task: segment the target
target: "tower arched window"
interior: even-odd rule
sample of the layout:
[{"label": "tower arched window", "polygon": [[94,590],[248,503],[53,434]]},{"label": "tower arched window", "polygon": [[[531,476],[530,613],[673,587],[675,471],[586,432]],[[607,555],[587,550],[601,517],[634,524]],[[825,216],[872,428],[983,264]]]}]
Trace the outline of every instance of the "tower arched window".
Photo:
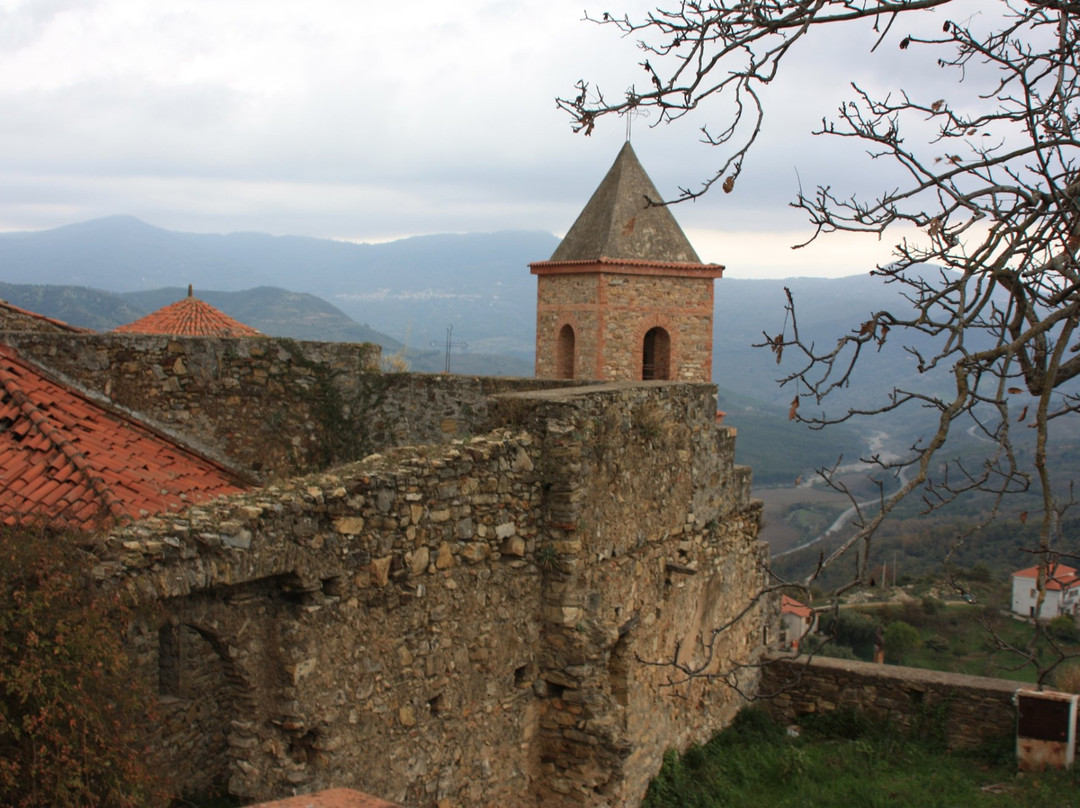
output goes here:
[{"label": "tower arched window", "polygon": [[555,373],[557,379],[573,379],[575,367],[575,335],[573,327],[569,324],[564,324],[559,332],[556,345],[556,362]]},{"label": "tower arched window", "polygon": [[645,334],[642,349],[642,380],[666,380],[670,378],[670,359],[671,343],[670,336],[666,330],[658,326],[652,328]]}]

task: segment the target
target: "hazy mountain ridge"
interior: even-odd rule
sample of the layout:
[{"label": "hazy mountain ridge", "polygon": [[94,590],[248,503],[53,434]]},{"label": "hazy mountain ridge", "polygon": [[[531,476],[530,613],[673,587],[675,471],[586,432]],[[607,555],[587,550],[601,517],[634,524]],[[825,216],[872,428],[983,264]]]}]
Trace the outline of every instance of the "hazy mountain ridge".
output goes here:
[{"label": "hazy mountain ridge", "polygon": [[[526,232],[422,236],[381,244],[359,244],[311,238],[242,233],[224,235],[176,233],[127,217],[111,217],[41,232],[0,235],[0,294],[15,304],[79,325],[106,331],[185,296],[189,282],[197,296],[268,335],[317,340],[375,341],[391,354],[406,346],[413,370],[443,371],[447,328],[452,326],[451,368],[454,373],[532,375],[535,338],[535,282],[527,263],[547,259],[559,241],[552,233]],[[758,460],[760,481],[779,479],[790,466],[791,478],[841,452],[848,458],[862,451],[863,434],[880,425],[865,423],[827,433],[811,433],[787,420],[787,410],[796,390],[775,383],[797,367],[798,354],[789,350],[779,365],[770,351],[751,347],[785,328],[785,286],[794,293],[802,334],[827,346],[878,310],[905,306],[896,287],[866,275],[836,279],[796,278],[781,281],[722,278],[716,282],[713,375],[730,423],[741,427],[740,462]],[[915,361],[895,336],[880,351],[866,357],[842,403],[862,407],[876,405],[896,383],[934,383],[916,373]],[[904,434],[918,428],[894,416],[888,428]]]},{"label": "hazy mountain ridge", "polygon": [[535,283],[526,264],[548,258],[560,240],[552,234],[535,231],[509,231],[481,234],[419,236],[381,244],[363,244],[314,238],[251,233],[197,234],[168,231],[127,216],[116,216],[39,232],[0,234],[0,279],[10,283],[80,286],[124,293],[193,285],[201,297],[204,290],[235,292],[265,285],[308,293],[328,300],[349,316],[400,341],[424,348],[443,343],[446,326],[454,325],[457,339],[468,342],[473,351],[490,352],[492,345],[525,358],[534,342]]}]

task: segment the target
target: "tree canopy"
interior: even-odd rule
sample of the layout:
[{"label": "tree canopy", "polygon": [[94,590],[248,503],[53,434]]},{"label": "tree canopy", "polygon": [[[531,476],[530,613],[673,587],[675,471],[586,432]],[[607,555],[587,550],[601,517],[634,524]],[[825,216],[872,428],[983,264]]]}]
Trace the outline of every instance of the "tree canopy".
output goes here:
[{"label": "tree canopy", "polygon": [[[1037,494],[1038,512],[1014,514],[1039,521],[1039,543],[1030,549],[1043,566],[1077,549],[1061,535],[1061,517],[1073,503],[1072,481],[1055,479],[1047,459],[1048,441],[1080,406],[1076,377],[1080,374],[1080,173],[1077,166],[1080,120],[1080,3],[1073,0],[1002,0],[974,4],[958,0],[702,0],[654,10],[638,19],[606,13],[591,20],[638,40],[648,85],[610,98],[584,80],[558,105],[571,115],[574,129],[588,135],[604,117],[648,107],[659,112],[654,125],[696,115],[703,141],[717,147],[716,169],[695,188],[683,188],[677,202],[715,190],[738,194],[739,178],[762,130],[771,85],[801,78],[783,72],[793,50],[826,30],[849,29],[847,57],[856,76],[859,64],[895,48],[914,64],[940,70],[948,85],[866,88],[853,81],[849,99],[823,120],[816,134],[845,140],[888,169],[882,187],[869,199],[827,184],[795,191],[791,205],[805,213],[809,224],[805,244],[836,232],[874,233],[891,241],[893,259],[872,271],[902,290],[903,305],[862,315],[833,342],[821,346],[799,330],[796,302],[789,292],[783,330],[763,334],[762,344],[788,364],[780,382],[792,390],[790,417],[818,427],[863,416],[887,416],[917,408],[928,416],[927,430],[904,452],[866,457],[884,473],[902,472],[900,489],[881,494],[870,508],[857,502],[856,532],[820,560],[819,571],[853,552],[858,560],[850,587],[868,583],[870,541],[881,523],[897,505],[914,494],[931,511],[972,493],[985,498],[983,525],[996,518],[1014,493]],[[947,375],[947,386],[896,386],[882,392],[879,406],[858,411],[829,405],[852,380],[856,368],[894,340],[901,343],[924,376]],[[950,455],[945,443],[965,431],[982,441],[985,450],[977,460]],[[845,490],[839,475],[821,470],[833,486]],[[807,588],[817,573],[797,583]]]}]

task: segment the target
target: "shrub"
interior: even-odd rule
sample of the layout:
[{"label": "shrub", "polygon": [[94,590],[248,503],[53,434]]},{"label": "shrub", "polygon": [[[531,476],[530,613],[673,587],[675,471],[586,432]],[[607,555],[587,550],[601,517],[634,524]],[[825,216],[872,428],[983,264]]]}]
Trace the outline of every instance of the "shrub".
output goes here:
[{"label": "shrub", "polygon": [[122,638],[130,616],[117,598],[106,598],[92,591],[85,558],[71,537],[57,537],[41,532],[5,530],[0,531],[0,804],[21,808],[80,808],[92,806],[124,808],[163,802],[134,737],[134,728],[144,725],[151,696],[135,684]]},{"label": "shrub", "polygon": [[819,631],[832,637],[838,645],[849,646],[860,659],[867,660],[872,659],[879,624],[872,617],[849,610],[842,610],[836,613],[828,613],[822,616]]},{"label": "shrub", "polygon": [[1054,687],[1058,690],[1070,693],[1080,693],[1080,663],[1073,661],[1064,664],[1055,669],[1052,675],[1052,682]]},{"label": "shrub", "polygon": [[1080,639],[1080,632],[1074,619],[1067,615],[1059,615],[1048,622],[1046,628],[1048,633],[1056,639],[1065,642],[1075,642]]},{"label": "shrub", "polygon": [[908,652],[920,648],[922,644],[921,636],[916,628],[903,621],[897,621],[890,624],[886,629],[884,633],[885,656],[887,661],[903,663],[905,657]]}]

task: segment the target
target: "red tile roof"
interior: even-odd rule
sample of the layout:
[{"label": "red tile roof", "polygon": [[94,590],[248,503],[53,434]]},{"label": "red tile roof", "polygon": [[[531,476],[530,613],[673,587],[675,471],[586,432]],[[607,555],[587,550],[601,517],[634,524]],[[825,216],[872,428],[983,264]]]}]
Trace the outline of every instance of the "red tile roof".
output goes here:
[{"label": "red tile roof", "polygon": [[59,528],[95,529],[111,519],[136,518],[165,511],[175,511],[199,501],[242,490],[246,485],[226,469],[162,437],[136,421],[108,411],[67,386],[46,377],[40,369],[21,359],[11,347],[0,344],[0,524],[42,523]]},{"label": "red tile roof", "polygon": [[[1049,567],[1047,571],[1046,590],[1058,590],[1067,589],[1080,583],[1080,576],[1075,568],[1061,564],[1054,564]],[[1013,573],[1012,577],[1016,577],[1036,579],[1038,574],[1039,566],[1033,566]]]},{"label": "red tile roof", "polygon": [[333,789],[307,795],[298,796],[252,806],[248,808],[402,808],[399,805],[385,801],[351,789]]},{"label": "red tile roof", "polygon": [[786,595],[782,595],[781,614],[790,613],[802,618],[810,617],[813,611],[810,607],[805,605]]},{"label": "red tile roof", "polygon": [[230,317],[211,305],[193,296],[190,284],[187,297],[164,307],[136,321],[113,329],[118,333],[160,334],[186,336],[245,337],[262,335],[259,331]]}]

